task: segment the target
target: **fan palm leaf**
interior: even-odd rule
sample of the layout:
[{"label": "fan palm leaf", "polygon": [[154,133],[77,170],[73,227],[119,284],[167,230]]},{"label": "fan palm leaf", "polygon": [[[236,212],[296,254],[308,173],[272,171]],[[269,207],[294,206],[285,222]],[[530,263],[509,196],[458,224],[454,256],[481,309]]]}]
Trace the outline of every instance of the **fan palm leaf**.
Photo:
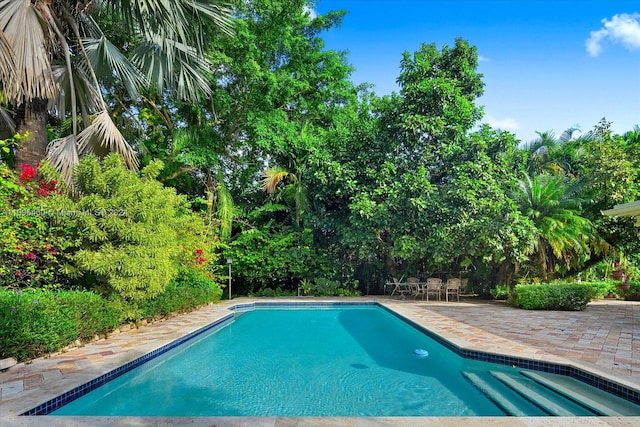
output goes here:
[{"label": "fan palm leaf", "polygon": [[101,81],[112,82],[116,79],[124,86],[129,96],[133,99],[138,97],[141,89],[146,86],[148,82],[139,70],[128,60],[124,54],[103,35],[97,38],[84,38],[82,42],[87,53],[90,65]]},{"label": "fan palm leaf", "polygon": [[[69,74],[67,66],[55,66],[52,68],[54,80],[59,89],[53,98],[49,99],[49,110],[61,120],[65,118],[70,111],[68,103],[70,97],[75,95],[78,107],[82,115],[85,126],[90,125],[90,115],[102,110],[101,96],[97,91],[96,87],[90,80],[83,70],[72,64],[73,72]],[[71,91],[71,81],[73,78],[73,83],[74,91]]]},{"label": "fan palm leaf", "polygon": [[262,181],[262,189],[270,194],[274,193],[278,183],[288,176],[292,178],[295,181],[297,181],[297,177],[290,172],[280,167],[274,167],[276,168],[267,169],[264,174]]},{"label": "fan palm leaf", "polygon": [[154,83],[156,92],[161,93],[168,88],[174,88],[178,97],[182,99],[198,100],[202,94],[211,95],[211,89],[205,76],[210,70],[210,63],[198,53],[196,49],[185,44],[164,38],[157,34],[150,39],[140,44],[136,50],[132,60],[145,76],[147,80]]},{"label": "fan palm leaf", "polygon": [[0,81],[11,83],[16,81],[12,77],[16,74],[15,69],[15,63],[13,50],[10,43],[7,39],[3,32],[0,32],[0,58],[2,59],[0,62]]},{"label": "fan palm leaf", "polygon": [[163,34],[172,39],[189,44],[197,41],[200,34],[194,34],[194,28],[199,27],[195,25],[205,19],[213,21],[216,26],[227,34],[233,34],[233,26],[231,17],[231,2],[227,0],[113,0],[108,2],[114,15],[121,19],[132,29],[136,29],[144,35]]},{"label": "fan palm leaf", "polygon": [[139,163],[136,153],[130,145],[126,141],[106,110],[101,112],[94,118],[93,122],[82,131],[78,136],[79,151],[83,155],[91,153],[106,154],[105,151],[121,154],[128,168],[137,170]]},{"label": "fan palm leaf", "polygon": [[[0,58],[0,62],[14,62],[14,75],[8,79],[3,79],[3,83],[13,79],[14,84],[4,85],[5,95],[12,103],[19,104],[34,98],[49,99],[54,93],[55,86],[51,73],[49,47],[51,42],[48,36],[49,32],[44,19],[30,0],[0,0],[0,30],[4,35],[11,50],[3,49],[0,54],[4,55]],[[46,9],[48,6],[42,2],[37,5]],[[12,54],[13,61],[6,56]]]},{"label": "fan palm leaf", "polygon": [[59,171],[69,186],[69,188],[73,188],[72,177],[73,168],[79,163],[78,148],[77,140],[75,135],[71,134],[71,135],[51,141],[47,150],[46,160]]}]

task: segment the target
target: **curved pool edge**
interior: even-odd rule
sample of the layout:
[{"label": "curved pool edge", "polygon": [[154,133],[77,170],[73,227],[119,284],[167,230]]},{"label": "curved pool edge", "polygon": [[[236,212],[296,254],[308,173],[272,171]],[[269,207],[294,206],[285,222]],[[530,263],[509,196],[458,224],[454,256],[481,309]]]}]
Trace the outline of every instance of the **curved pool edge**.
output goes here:
[{"label": "curved pool edge", "polygon": [[[288,302],[303,306],[317,304],[374,304],[384,307],[423,329],[437,336],[463,351],[474,351],[487,353],[487,349],[479,349],[474,343],[466,342],[455,335],[449,333],[445,330],[439,330],[431,325],[425,325],[422,318],[411,313],[411,308],[419,307],[415,301],[401,301],[382,298],[318,298],[301,300],[300,298],[274,299],[251,299],[247,298],[223,302],[215,305],[213,316],[217,318],[210,317],[212,313],[207,314],[204,322],[195,322],[184,325],[187,330],[181,329],[181,334],[178,340],[184,341],[189,334],[198,334],[204,328],[208,330],[212,323],[218,323],[235,312],[231,309],[239,305],[250,306],[260,306],[284,304]],[[35,396],[33,392],[24,394],[25,399],[5,399],[6,395],[2,395],[3,400],[0,404],[0,415],[4,422],[14,425],[38,425],[37,419],[43,420],[39,417],[24,416],[20,417],[14,416],[34,407],[33,403],[27,403],[36,401],[43,402],[43,396],[50,396],[54,393],[52,399],[60,394],[55,394],[56,387],[45,387],[40,388],[41,393],[37,393],[40,397]],[[375,421],[376,425],[423,425],[424,420],[435,420],[441,418],[401,417],[390,424],[386,423],[393,418],[346,418],[338,424],[332,424],[339,418],[324,418],[325,422],[313,425],[354,425],[357,419],[357,426],[370,424],[365,420]],[[594,372],[593,367],[582,366],[566,359],[551,355],[538,354],[533,358],[539,360],[546,360],[553,359],[553,363],[562,364],[586,371],[631,389],[637,390],[637,385],[630,382],[627,383],[619,377],[612,377],[605,372]],[[255,424],[256,419],[240,417],[215,417],[210,419],[225,423],[215,425],[276,425],[265,419],[259,418],[260,422]],[[102,417],[47,417],[48,422],[55,420],[63,425],[86,425],[87,419],[92,420],[89,425],[96,425],[97,420],[101,422]],[[80,375],[68,375],[64,377],[69,381],[59,382],[60,386],[66,387],[66,390],[74,390],[73,383],[79,384],[76,388],[86,383],[87,376],[95,375],[96,370],[87,370]],[[117,419],[119,423],[108,422],[105,424],[114,425],[140,425],[135,423],[142,418],[136,417],[103,417],[112,419]],[[136,360],[140,357],[140,352],[128,351],[129,360],[126,364]],[[485,424],[489,417],[478,417],[474,422],[473,418],[469,425],[479,425],[480,418]],[[172,345],[176,341],[175,339],[156,346],[151,352],[161,347],[169,345],[174,346],[179,344]],[[594,419],[586,418],[589,422],[578,425],[611,425],[594,423]],[[199,425],[205,418],[197,418],[197,423],[193,424],[194,420],[187,422],[188,425]],[[462,425],[464,418],[455,418],[455,425]],[[153,419],[153,426],[157,422],[164,424],[159,420],[170,420],[158,417]],[[177,425],[183,425],[187,419],[181,418]],[[633,417],[623,417],[626,425]],[[498,353],[492,353],[504,357],[505,351]],[[504,417],[499,417],[502,423],[506,421]],[[253,420],[250,424],[245,424],[246,420]],[[413,423],[405,424],[413,419],[417,424]],[[571,419],[575,421],[583,418],[576,417]],[[521,423],[511,424],[512,425],[527,425]],[[599,417],[605,419],[618,417]],[[303,420],[310,421],[307,417]],[[519,419],[523,422],[526,418]],[[64,354],[60,355],[64,360]],[[92,377],[92,381],[98,377]],[[284,418],[273,418],[283,420]],[[83,378],[86,382],[81,382]],[[286,417],[290,421],[294,420]],[[28,420],[33,420],[33,424]],[[202,425],[212,425],[206,423]]]}]

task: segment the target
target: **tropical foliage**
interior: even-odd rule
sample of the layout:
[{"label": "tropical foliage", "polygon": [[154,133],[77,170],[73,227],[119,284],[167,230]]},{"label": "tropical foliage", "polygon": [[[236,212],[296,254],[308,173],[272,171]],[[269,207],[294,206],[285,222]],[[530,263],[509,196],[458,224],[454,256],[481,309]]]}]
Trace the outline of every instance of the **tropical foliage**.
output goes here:
[{"label": "tropical foliage", "polygon": [[[426,43],[399,58],[398,93],[380,97],[369,84],[354,85],[347,53],[326,49],[321,35],[339,25],[347,12],[337,11],[315,16],[305,0],[201,1],[177,1],[167,10],[160,1],[0,1],[0,64],[4,107],[15,110],[15,129],[8,128],[1,145],[3,164],[13,163],[15,173],[4,167],[0,176],[3,215],[2,283],[20,289],[28,283],[82,286],[142,305],[181,276],[226,281],[226,258],[232,258],[235,294],[293,293],[306,288],[310,294],[377,293],[390,276],[467,276],[475,290],[488,295],[495,286],[575,277],[606,278],[608,266],[623,250],[632,266],[639,265],[637,232],[631,219],[602,217],[601,210],[639,198],[640,130],[615,135],[606,118],[585,131],[571,127],[559,137],[543,129],[535,141],[519,141],[514,135],[485,125],[478,99],[485,91],[475,46],[462,38],[440,46]],[[69,181],[41,172],[26,180],[19,177],[45,155],[33,146],[38,137],[50,144],[49,160]],[[90,211],[95,215],[26,219],[25,207]]]},{"label": "tropical foliage", "polygon": [[[116,152],[121,154],[129,167],[136,168],[139,161],[132,145],[128,143],[110,113],[125,99],[139,100],[143,97],[163,97],[169,91],[179,99],[197,99],[212,92],[205,77],[210,64],[203,54],[203,37],[211,22],[227,33],[232,33],[228,2],[219,0],[175,1],[169,6],[163,1],[55,1],[2,0],[0,4],[0,82],[6,103],[16,109],[17,131],[30,131],[30,137],[16,148],[17,164],[34,164],[44,156],[48,141],[46,131],[47,111],[61,120],[71,118],[71,133],[49,142],[48,158],[69,181],[72,166],[78,163],[78,153],[95,153]],[[100,24],[119,29],[111,38]],[[114,38],[122,45],[116,46]]]}]

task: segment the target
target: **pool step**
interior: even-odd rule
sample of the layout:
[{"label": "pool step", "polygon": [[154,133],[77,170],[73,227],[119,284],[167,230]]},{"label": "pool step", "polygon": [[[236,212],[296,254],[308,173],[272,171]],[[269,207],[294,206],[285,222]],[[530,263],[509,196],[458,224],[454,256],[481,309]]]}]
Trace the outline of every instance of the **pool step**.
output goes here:
[{"label": "pool step", "polygon": [[604,391],[585,384],[573,378],[565,376],[557,375],[541,372],[521,371],[520,374],[537,382],[559,394],[564,396],[587,407],[599,415],[608,416],[636,416],[640,415],[640,406],[634,404]]},{"label": "pool step", "polygon": [[640,406],[631,403],[569,377],[547,373],[513,370],[515,371],[468,371],[462,372],[463,377],[478,389],[507,415],[514,416],[596,416],[600,415],[611,416],[617,416],[640,415]]},{"label": "pool step", "polygon": [[551,392],[547,395],[533,389],[530,385],[515,376],[504,373],[503,372],[491,371],[490,374],[499,380],[519,394],[525,397],[552,415],[559,416],[566,416],[585,415],[583,414],[576,414],[575,412],[568,409],[564,405],[557,403],[555,398],[557,394],[553,392]]},{"label": "pool step", "polygon": [[506,414],[510,416],[529,416],[530,414],[522,409],[506,396],[487,380],[482,378],[479,374],[470,372],[462,372],[462,374],[466,379],[499,407]]}]

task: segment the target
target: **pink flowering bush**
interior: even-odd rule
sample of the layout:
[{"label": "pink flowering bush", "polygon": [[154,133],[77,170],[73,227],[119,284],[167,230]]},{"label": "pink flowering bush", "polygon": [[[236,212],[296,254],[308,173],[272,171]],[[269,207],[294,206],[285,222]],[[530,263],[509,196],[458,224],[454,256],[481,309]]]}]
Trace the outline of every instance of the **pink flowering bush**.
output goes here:
[{"label": "pink flowering bush", "polygon": [[64,287],[70,285],[70,273],[74,270],[70,263],[70,257],[78,247],[80,242],[78,229],[74,216],[65,214],[73,211],[73,202],[63,195],[56,180],[44,178],[54,173],[48,165],[38,165],[38,169],[30,165],[21,164],[19,174],[0,164],[0,257],[3,261],[0,265],[0,286],[9,286],[15,288],[36,287]]},{"label": "pink flowering bush", "polygon": [[21,180],[25,182],[28,182],[32,180],[36,177],[37,173],[35,168],[31,165],[27,164],[21,164],[20,166],[21,170],[20,179]]}]

